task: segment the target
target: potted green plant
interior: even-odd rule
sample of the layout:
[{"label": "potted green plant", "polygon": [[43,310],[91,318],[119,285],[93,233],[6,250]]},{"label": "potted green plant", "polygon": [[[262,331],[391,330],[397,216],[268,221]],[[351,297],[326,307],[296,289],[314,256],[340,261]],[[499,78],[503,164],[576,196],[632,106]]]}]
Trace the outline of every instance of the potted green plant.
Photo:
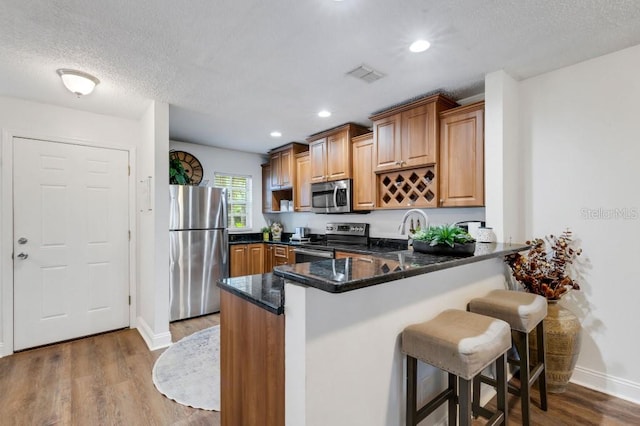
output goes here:
[{"label": "potted green plant", "polygon": [[472,255],[475,251],[475,239],[466,231],[462,228],[455,225],[441,225],[439,226],[429,226],[428,228],[418,230],[413,236],[413,247],[414,251],[431,254],[459,256]]},{"label": "potted green plant", "polygon": [[270,228],[266,226],[261,228],[261,231],[263,235],[263,241],[269,241],[269,238]]},{"label": "potted green plant", "polygon": [[[572,232],[567,229],[559,236],[551,235],[527,241],[530,247],[525,254],[517,253],[505,257],[505,261],[511,269],[514,278],[526,291],[545,297],[548,302],[547,315],[544,320],[547,385],[548,392],[561,393],[565,391],[576,364],[581,344],[581,325],[577,316],[557,302],[571,290],[579,290],[580,286],[573,276],[574,271],[572,265],[582,253],[582,249],[578,248],[572,237]],[[536,341],[535,333],[531,333],[529,341],[532,355],[535,355]],[[536,362],[535,358],[531,361]]]},{"label": "potted green plant", "polygon": [[170,184],[187,185],[191,184],[191,180],[179,159],[174,157],[170,157],[169,162]]}]

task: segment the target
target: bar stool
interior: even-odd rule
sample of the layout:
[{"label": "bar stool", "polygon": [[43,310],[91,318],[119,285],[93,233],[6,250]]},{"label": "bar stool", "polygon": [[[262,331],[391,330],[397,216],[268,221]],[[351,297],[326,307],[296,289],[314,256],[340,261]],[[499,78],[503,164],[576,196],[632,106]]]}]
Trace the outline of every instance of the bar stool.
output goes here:
[{"label": "bar stool", "polygon": [[[448,411],[449,425],[456,425],[459,405],[460,425],[466,426],[471,424],[471,401],[472,379],[491,363],[495,362],[498,394],[497,411],[487,424],[507,424],[506,398],[507,394],[506,365],[506,353],[511,346],[510,329],[506,322],[493,318],[460,310],[446,310],[430,321],[408,326],[403,330],[401,339],[402,352],[406,354],[407,366],[406,386],[407,390],[406,409],[406,426],[415,426],[444,403],[448,401]],[[448,387],[421,408],[417,409],[417,360],[427,363],[448,373]]]},{"label": "bar stool", "polygon": [[[496,318],[506,321],[511,326],[513,343],[519,355],[519,360],[509,358],[508,362],[519,367],[521,384],[519,388],[509,383],[509,392],[521,397],[522,425],[530,425],[530,391],[533,384],[539,379],[540,405],[543,410],[547,411],[544,331],[543,320],[547,313],[547,302],[544,297],[530,293],[520,291],[494,290],[484,297],[471,300],[468,306],[469,311]],[[473,409],[474,415],[481,415],[485,417],[491,414],[479,406],[480,396],[480,382],[495,386],[495,380],[479,374],[474,383],[474,394]],[[529,333],[536,328],[537,348],[537,361],[536,365],[531,366],[529,356]]]}]

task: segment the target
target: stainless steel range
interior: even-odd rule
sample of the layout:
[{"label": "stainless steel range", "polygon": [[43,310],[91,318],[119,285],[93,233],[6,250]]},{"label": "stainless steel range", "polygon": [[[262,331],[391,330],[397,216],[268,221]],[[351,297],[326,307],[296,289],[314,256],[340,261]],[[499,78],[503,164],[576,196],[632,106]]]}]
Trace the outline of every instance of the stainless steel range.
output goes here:
[{"label": "stainless steel range", "polygon": [[325,227],[325,240],[321,242],[316,242],[304,243],[294,249],[296,257],[296,263],[310,262],[320,260],[333,259],[335,255],[335,249],[343,247],[361,247],[366,248],[369,244],[369,224],[365,223],[327,223]]}]

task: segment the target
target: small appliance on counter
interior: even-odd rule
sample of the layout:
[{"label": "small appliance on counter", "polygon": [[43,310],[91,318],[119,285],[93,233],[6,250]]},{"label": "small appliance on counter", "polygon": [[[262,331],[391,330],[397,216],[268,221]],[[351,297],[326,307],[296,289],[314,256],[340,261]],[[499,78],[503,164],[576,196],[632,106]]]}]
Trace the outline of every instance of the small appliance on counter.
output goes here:
[{"label": "small appliance on counter", "polygon": [[294,234],[289,238],[293,241],[305,242],[309,242],[310,240],[309,234],[309,229],[305,227],[296,227],[295,230]]}]

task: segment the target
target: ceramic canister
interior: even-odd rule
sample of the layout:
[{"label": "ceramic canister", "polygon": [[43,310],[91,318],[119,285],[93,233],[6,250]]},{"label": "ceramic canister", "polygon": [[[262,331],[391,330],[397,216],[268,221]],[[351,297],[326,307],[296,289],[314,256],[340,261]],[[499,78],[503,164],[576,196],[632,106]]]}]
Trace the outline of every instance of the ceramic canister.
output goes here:
[{"label": "ceramic canister", "polygon": [[496,236],[492,228],[488,227],[479,227],[476,234],[477,234],[476,238],[477,242],[486,243],[492,243],[496,241]]}]

